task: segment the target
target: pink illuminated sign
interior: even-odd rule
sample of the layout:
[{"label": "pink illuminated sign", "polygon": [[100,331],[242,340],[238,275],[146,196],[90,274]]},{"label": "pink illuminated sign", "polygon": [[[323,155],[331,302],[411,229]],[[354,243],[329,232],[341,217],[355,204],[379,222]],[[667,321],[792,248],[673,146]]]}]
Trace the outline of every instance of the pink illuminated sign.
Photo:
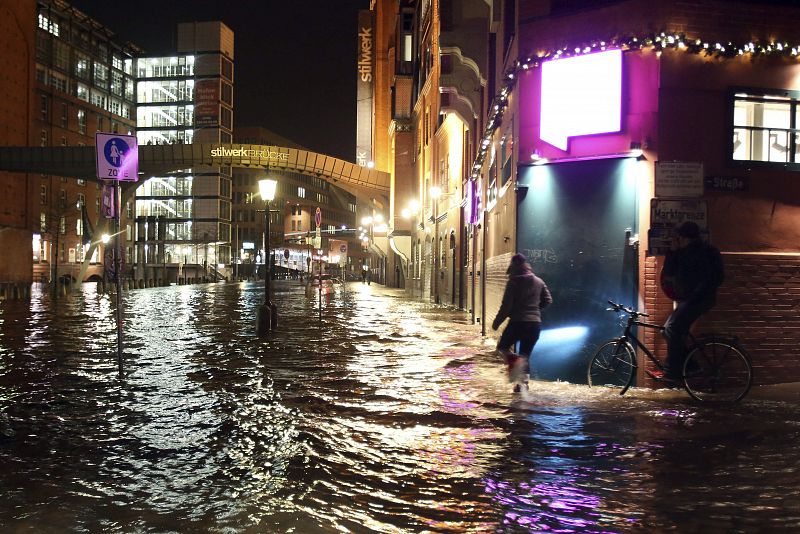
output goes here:
[{"label": "pink illuminated sign", "polygon": [[567,151],[569,137],[621,131],[621,119],[622,52],[618,50],[602,52],[542,63],[540,138],[556,147]]}]

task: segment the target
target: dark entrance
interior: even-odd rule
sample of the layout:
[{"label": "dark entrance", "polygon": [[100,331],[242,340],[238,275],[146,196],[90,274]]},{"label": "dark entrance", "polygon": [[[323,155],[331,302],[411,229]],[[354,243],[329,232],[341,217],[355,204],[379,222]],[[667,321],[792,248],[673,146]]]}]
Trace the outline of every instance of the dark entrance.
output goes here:
[{"label": "dark entrance", "polygon": [[518,222],[518,250],[526,254],[535,270],[548,283],[555,302],[544,314],[543,335],[535,350],[532,363],[534,375],[544,379],[557,379],[586,383],[585,365],[600,341],[618,335],[621,330],[615,317],[605,310],[609,299],[632,305],[637,305],[638,271],[635,238],[637,234],[637,188],[638,162],[633,158],[584,161],[527,167],[520,170]]}]

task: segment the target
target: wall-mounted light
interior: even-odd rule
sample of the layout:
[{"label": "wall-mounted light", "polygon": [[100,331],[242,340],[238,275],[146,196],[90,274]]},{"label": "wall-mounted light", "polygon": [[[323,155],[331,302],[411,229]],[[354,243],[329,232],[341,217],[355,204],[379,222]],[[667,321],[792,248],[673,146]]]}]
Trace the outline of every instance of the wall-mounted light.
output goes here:
[{"label": "wall-mounted light", "polygon": [[734,152],[741,146],[742,142],[740,139],[739,132],[737,131],[735,132],[734,133],[734,139],[733,148]]},{"label": "wall-mounted light", "polygon": [[778,133],[770,133],[771,148],[780,152],[787,152],[787,147],[778,143]]},{"label": "wall-mounted light", "polygon": [[642,156],[643,152],[642,147],[642,143],[637,141],[633,141],[630,143],[630,147],[631,153],[630,152],[631,157],[638,157]]},{"label": "wall-mounted light", "polygon": [[531,161],[535,162],[539,161],[542,157],[541,153],[538,149],[534,149],[530,155]]}]

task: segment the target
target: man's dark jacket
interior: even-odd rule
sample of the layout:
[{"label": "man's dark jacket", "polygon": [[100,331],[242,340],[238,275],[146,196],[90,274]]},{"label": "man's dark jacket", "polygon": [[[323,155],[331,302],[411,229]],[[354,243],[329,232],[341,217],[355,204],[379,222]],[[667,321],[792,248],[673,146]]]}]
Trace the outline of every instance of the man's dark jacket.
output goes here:
[{"label": "man's dark jacket", "polygon": [[724,279],[724,270],[721,256],[718,249],[699,240],[695,240],[683,247],[666,255],[661,277],[672,280],[672,288],[675,300],[680,302],[687,301],[697,302],[711,300],[715,300],[717,288],[721,285]]}]

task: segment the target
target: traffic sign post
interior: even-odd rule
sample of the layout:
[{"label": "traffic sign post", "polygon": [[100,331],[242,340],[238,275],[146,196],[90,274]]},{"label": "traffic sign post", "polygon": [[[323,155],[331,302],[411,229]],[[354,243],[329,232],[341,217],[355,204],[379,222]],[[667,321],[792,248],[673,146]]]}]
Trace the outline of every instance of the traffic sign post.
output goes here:
[{"label": "traffic sign post", "polygon": [[313,244],[314,248],[318,249],[322,247],[321,240],[321,222],[322,218],[321,214],[321,210],[318,206],[316,209],[314,218],[316,227],[314,240]]},{"label": "traffic sign post", "polygon": [[119,185],[120,181],[138,181],[138,146],[136,137],[132,136],[97,132],[96,137],[96,169],[98,178],[112,183],[104,185],[103,203],[104,215],[114,219],[115,237],[113,266],[116,290],[117,350],[119,376],[123,375],[122,297],[122,251],[120,233],[120,217],[121,193]]},{"label": "traffic sign post", "polygon": [[126,181],[138,182],[138,146],[136,136],[102,133],[98,132],[96,136],[96,161],[97,177],[103,180]]}]

